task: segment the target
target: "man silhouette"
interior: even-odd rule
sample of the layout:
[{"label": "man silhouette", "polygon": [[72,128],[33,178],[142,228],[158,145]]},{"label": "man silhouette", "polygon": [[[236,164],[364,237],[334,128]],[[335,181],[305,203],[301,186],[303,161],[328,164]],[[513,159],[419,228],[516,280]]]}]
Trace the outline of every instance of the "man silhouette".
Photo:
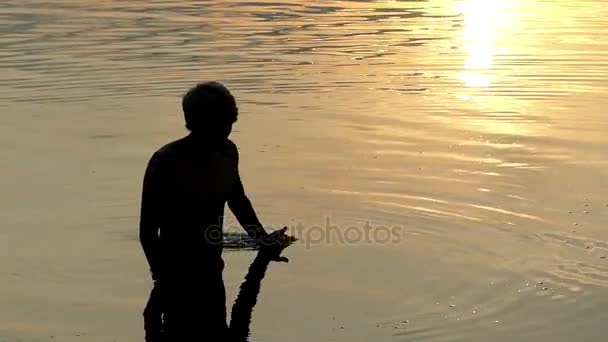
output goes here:
[{"label": "man silhouette", "polygon": [[[223,341],[227,335],[225,292],[222,276],[224,265],[221,255],[222,249],[224,208],[226,203],[248,234],[259,242],[262,249],[281,250],[294,240],[287,236],[284,229],[267,234],[259,220],[245,192],[239,175],[238,166],[239,155],[236,146],[228,137],[238,116],[238,110],[235,99],[222,84],[215,82],[200,83],[188,91],[182,100],[182,106],[189,135],[166,145],[153,154],[148,164],[144,178],[141,205],[140,239],[155,285],[144,315],[148,341],[157,341],[160,337],[154,327],[160,318],[149,317],[161,310],[164,341],[200,340]],[[279,256],[275,254],[274,259],[279,260]]]}]

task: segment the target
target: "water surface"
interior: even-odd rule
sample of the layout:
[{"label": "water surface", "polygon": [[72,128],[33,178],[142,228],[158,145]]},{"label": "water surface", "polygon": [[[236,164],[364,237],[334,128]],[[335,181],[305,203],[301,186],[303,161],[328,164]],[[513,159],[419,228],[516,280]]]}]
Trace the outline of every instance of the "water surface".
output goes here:
[{"label": "water surface", "polygon": [[[8,0],[0,4],[0,81],[1,232],[0,263],[2,278],[0,341],[134,341],[142,338],[140,314],[150,286],[145,263],[136,238],[141,177],[148,157],[156,147],[184,133],[179,105],[181,94],[196,81],[216,79],[226,83],[239,99],[241,117],[232,136],[241,149],[241,174],[263,221],[271,225],[289,224],[302,235],[302,243],[290,249],[291,264],[270,266],[253,318],[251,341],[603,341],[608,317],[608,201],[608,122],[604,108],[608,105],[608,7],[601,0],[257,1],[144,1]],[[226,252],[226,281],[231,302],[255,252]],[[353,235],[340,243],[337,232],[360,232],[368,221],[374,233],[398,227],[398,238],[371,242]],[[319,228],[328,220],[338,228],[319,242]]]}]

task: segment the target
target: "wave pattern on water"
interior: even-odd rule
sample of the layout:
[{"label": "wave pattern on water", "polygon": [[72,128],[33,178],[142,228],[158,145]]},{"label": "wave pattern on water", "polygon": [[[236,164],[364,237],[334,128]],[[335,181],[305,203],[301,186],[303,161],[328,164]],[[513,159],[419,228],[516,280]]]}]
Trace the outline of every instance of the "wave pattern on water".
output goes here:
[{"label": "wave pattern on water", "polygon": [[[606,92],[608,88],[608,6],[601,0],[543,0],[311,1],[295,0],[149,1],[7,0],[0,3],[0,106],[5,150],[0,150],[10,173],[23,177],[21,166],[39,175],[32,184],[72,196],[85,187],[98,198],[81,211],[99,219],[113,237],[133,220],[133,203],[119,203],[132,188],[125,179],[146,149],[138,125],[148,124],[143,131],[167,132],[165,125],[141,121],[140,103],[173,104],[194,81],[216,79],[224,82],[236,93],[248,126],[235,132],[237,142],[265,162],[255,163],[249,175],[273,179],[261,196],[281,204],[262,211],[273,218],[284,219],[296,207],[308,218],[324,215],[345,224],[369,222],[402,228],[407,241],[360,256],[348,248],[307,254],[319,265],[305,282],[312,289],[351,284],[353,293],[366,282],[376,280],[347,302],[368,299],[372,309],[379,297],[391,297],[377,316],[396,310],[378,326],[391,328],[389,336],[409,341],[475,340],[476,335],[495,341],[558,340],[581,328],[602,326],[608,278],[608,237],[605,231],[608,215]],[[349,252],[374,266],[363,275],[330,262]],[[46,184],[41,170],[50,165],[74,177]],[[227,247],[236,251],[252,247],[239,234],[227,235]],[[58,202],[41,211],[53,219],[62,215]],[[77,170],[95,167],[97,187],[89,186],[91,179]],[[24,215],[18,220],[39,227],[43,216]],[[13,199],[5,203],[23,214],[32,203],[22,206]],[[483,278],[489,273],[505,276],[490,286]],[[94,153],[75,152],[85,139]],[[24,163],[22,150],[38,157]],[[37,206],[50,202],[48,194],[37,199]],[[323,279],[316,279],[324,267],[332,267]],[[34,228],[15,230],[26,237]],[[418,312],[402,318],[403,308]],[[23,286],[13,278],[15,294]],[[45,144],[24,138],[37,135]],[[347,304],[341,314],[355,314]],[[506,332],[519,332],[521,339],[512,338]],[[28,194],[13,184],[5,184],[20,193]],[[420,295],[402,299],[401,292]],[[459,301],[453,308],[446,306],[450,300]],[[336,290],[329,302],[341,296]],[[420,268],[403,270],[413,263]],[[555,329],[539,329],[548,323]]]}]

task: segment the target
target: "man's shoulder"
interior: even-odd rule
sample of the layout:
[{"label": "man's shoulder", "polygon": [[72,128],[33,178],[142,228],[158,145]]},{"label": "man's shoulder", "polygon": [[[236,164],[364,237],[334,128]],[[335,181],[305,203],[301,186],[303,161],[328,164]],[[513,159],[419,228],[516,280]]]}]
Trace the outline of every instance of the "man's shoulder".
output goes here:
[{"label": "man's shoulder", "polygon": [[183,148],[183,138],[168,143],[160,147],[155,153],[155,154],[164,155],[168,155],[177,152]]},{"label": "man's shoulder", "polygon": [[155,163],[159,163],[168,160],[172,159],[179,155],[181,151],[183,151],[185,146],[184,142],[184,138],[183,138],[170,142],[164,145],[155,151],[152,155],[150,162]]},{"label": "man's shoulder", "polygon": [[226,139],[226,148],[231,151],[235,153],[238,153],[238,148],[236,144],[231,140],[230,139]]},{"label": "man's shoulder", "polygon": [[234,159],[238,161],[239,154],[237,145],[231,140],[230,139],[226,139],[225,148],[225,153],[232,159]]},{"label": "man's shoulder", "polygon": [[[191,157],[191,148],[185,138],[182,138],[166,144],[161,147],[153,153],[150,159],[150,164],[161,164]],[[230,158],[238,161],[238,149],[236,144],[228,138],[217,151]]]}]

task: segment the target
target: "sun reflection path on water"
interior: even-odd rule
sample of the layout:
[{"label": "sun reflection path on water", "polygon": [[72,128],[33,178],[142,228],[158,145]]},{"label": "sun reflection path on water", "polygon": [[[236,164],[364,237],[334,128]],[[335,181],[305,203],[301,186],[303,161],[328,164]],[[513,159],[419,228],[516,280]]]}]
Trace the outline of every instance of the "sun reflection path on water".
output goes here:
[{"label": "sun reflection path on water", "polygon": [[504,29],[514,25],[514,12],[510,10],[516,5],[516,1],[508,0],[464,0],[457,8],[464,18],[463,47],[466,52],[466,56],[464,64],[464,71],[459,75],[467,87],[489,87],[493,81],[490,72],[492,68],[494,56],[499,53],[505,53],[505,49],[499,46],[498,42],[509,42],[509,29]]},{"label": "sun reflection path on water", "polygon": [[519,53],[526,38],[524,34],[520,15],[522,3],[518,0],[462,0],[456,9],[463,19],[463,30],[461,34],[461,45],[464,52],[462,69],[458,70],[456,77],[464,86],[457,93],[457,98],[466,103],[465,110],[472,110],[481,114],[469,117],[461,122],[468,128],[479,132],[518,136],[538,134],[540,128],[534,119],[524,116],[534,103],[517,98],[510,89],[513,75],[518,73],[516,64],[509,60],[509,55]]}]

